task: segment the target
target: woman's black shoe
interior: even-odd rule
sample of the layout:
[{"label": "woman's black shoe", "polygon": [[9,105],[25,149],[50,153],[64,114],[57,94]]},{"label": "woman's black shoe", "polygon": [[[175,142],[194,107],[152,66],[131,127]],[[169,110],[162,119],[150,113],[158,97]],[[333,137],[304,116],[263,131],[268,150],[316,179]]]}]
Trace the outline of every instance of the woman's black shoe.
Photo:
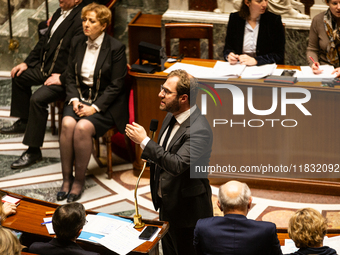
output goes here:
[{"label": "woman's black shoe", "polygon": [[74,194],[72,193],[68,194],[67,198],[67,202],[69,203],[74,202],[80,199],[82,194],[82,192],[79,194]]},{"label": "woman's black shoe", "polygon": [[57,193],[57,201],[61,201],[67,198],[68,197],[68,193],[61,191]]},{"label": "woman's black shoe", "polygon": [[72,176],[70,185],[69,190],[67,193],[63,191],[59,191],[57,194],[57,201],[61,201],[67,198],[71,190],[74,179],[74,177]]}]

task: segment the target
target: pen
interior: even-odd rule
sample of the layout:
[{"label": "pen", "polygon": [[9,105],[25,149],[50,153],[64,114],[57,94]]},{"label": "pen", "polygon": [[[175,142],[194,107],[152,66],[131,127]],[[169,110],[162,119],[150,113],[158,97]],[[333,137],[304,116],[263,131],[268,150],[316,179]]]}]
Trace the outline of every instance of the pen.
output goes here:
[{"label": "pen", "polygon": [[49,221],[41,223],[41,225],[45,225],[51,223],[52,223],[52,221]]},{"label": "pen", "polygon": [[311,56],[309,56],[309,57],[319,70],[319,67],[318,62],[317,64]]},{"label": "pen", "polygon": [[17,208],[20,204],[20,202],[16,204],[16,206]]}]

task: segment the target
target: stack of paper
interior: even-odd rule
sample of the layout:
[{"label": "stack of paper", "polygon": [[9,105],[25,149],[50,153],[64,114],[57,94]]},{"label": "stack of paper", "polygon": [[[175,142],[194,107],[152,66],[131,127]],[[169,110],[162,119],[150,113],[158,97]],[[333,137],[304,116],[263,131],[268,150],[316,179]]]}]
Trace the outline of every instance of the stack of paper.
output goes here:
[{"label": "stack of paper", "polygon": [[277,66],[276,64],[271,64],[259,66],[251,66],[251,67],[239,64],[232,65],[228,62],[217,61],[214,67],[215,68],[211,68],[181,63],[176,63],[169,68],[163,72],[169,73],[174,70],[179,69],[185,70],[187,72],[197,78],[206,79],[226,80],[229,78],[236,78],[240,76],[245,79],[260,79],[272,74],[275,70]]},{"label": "stack of paper", "polygon": [[174,70],[180,69],[184,70],[188,73],[197,78],[206,79],[213,79],[226,80],[229,78],[236,78],[240,76],[243,71],[245,67],[245,65],[239,65],[241,64],[234,65],[230,65],[230,63],[229,62],[225,62],[217,61],[214,67],[215,68],[204,67],[195,65],[180,63],[176,63],[169,68],[164,71],[164,72],[169,73]]},{"label": "stack of paper", "polygon": [[268,65],[256,66],[247,66],[243,72],[241,76],[241,78],[246,79],[260,79],[265,77],[269,75],[272,75],[277,66],[276,64],[266,64]]},{"label": "stack of paper", "polygon": [[240,76],[246,67],[246,65],[237,64],[233,65],[232,65],[228,62],[217,61],[213,69],[214,69],[214,72],[217,77],[223,77],[236,78]]},{"label": "stack of paper", "polygon": [[297,72],[296,75],[298,81],[311,82],[320,82],[324,80],[334,79],[336,77],[336,73],[334,74],[330,74],[334,71],[334,67],[330,65],[322,65],[319,67],[321,71],[322,70],[323,70],[321,74],[314,74],[310,66],[301,66],[301,72]]},{"label": "stack of paper", "polygon": [[[132,220],[123,218],[116,216],[103,213],[99,213],[96,215],[87,215],[87,223],[84,227],[82,232],[78,239],[87,241],[92,242],[96,242],[101,244],[111,250],[121,255],[125,255],[146,241],[139,239],[140,232],[134,229],[134,225]],[[154,235],[152,241],[156,238],[161,228],[159,228],[158,232]]]}]

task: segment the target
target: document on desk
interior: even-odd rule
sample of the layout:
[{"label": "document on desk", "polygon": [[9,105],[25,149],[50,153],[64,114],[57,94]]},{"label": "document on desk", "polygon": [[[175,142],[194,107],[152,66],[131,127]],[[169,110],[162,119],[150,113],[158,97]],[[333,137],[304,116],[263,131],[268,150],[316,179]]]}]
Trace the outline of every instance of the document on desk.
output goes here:
[{"label": "document on desk", "polygon": [[[325,236],[324,238],[323,245],[335,249],[337,252],[337,254],[340,254],[340,236],[329,237]],[[295,245],[294,241],[291,239],[285,239],[285,245],[283,246],[281,246],[282,253],[284,254],[288,254],[293,253],[299,249],[295,246]]]},{"label": "document on desk", "polygon": [[[180,63],[177,62],[169,68],[163,71],[166,73],[169,73],[174,70],[180,69],[184,70],[188,73],[197,78],[206,79],[211,79],[226,80],[229,78],[234,78],[239,76],[237,75],[228,75],[229,72],[227,70],[223,70],[222,64],[218,64],[217,68],[212,68],[199,66],[190,64]],[[244,66],[239,65],[230,71],[232,74],[237,68],[237,72],[238,70],[243,68],[244,70]],[[230,66],[228,62],[226,66]]]},{"label": "document on desk", "polygon": [[288,254],[296,252],[298,249],[295,245],[294,241],[291,239],[285,239],[285,243],[282,247],[281,245],[281,250],[283,254]]},{"label": "document on desk", "polygon": [[233,65],[232,66],[229,62],[223,61],[217,61],[213,69],[216,76],[220,77],[227,76],[230,78],[238,78],[242,73],[246,67],[246,65],[237,64]]},{"label": "document on desk", "polygon": [[266,64],[268,65],[254,66],[248,66],[246,67],[241,75],[241,78],[246,79],[260,79],[265,77],[269,75],[272,75],[275,70],[277,66],[276,64]]},{"label": "document on desk", "polygon": [[[78,239],[101,244],[111,250],[121,255],[125,255],[146,241],[139,239],[140,232],[135,229],[134,225],[132,220],[123,218],[116,216],[103,213],[99,213],[96,215],[86,215],[87,222],[84,226],[80,236],[79,235]],[[157,232],[154,236],[153,241],[157,234],[160,232]]]},{"label": "document on desk", "polygon": [[111,250],[121,255],[124,255],[128,253],[146,241],[144,240],[139,239],[140,232],[136,230],[133,228],[129,228],[125,226],[123,226],[117,231],[113,232],[109,235],[108,235],[97,241],[101,244]]},{"label": "document on desk", "polygon": [[[117,231],[113,232],[109,235],[105,236],[105,237],[98,240],[98,242],[107,248],[121,255],[124,255],[128,253],[145,242],[147,241],[139,239],[140,232],[133,228],[128,228],[130,227],[123,226]],[[161,228],[160,227],[149,241],[153,242],[156,237],[157,237],[159,232],[160,232]]]},{"label": "document on desk", "polygon": [[171,71],[179,69],[184,70],[188,73],[192,75],[197,78],[213,77],[214,76],[214,72],[213,68],[199,66],[190,64],[180,63],[177,62],[169,68],[163,71],[166,73],[170,73]]},{"label": "document on desk", "polygon": [[336,250],[337,254],[340,254],[340,236],[329,237],[325,236],[323,244],[324,246],[328,246]]},{"label": "document on desk", "polygon": [[46,226],[48,232],[50,235],[54,235],[55,234],[52,223],[52,217],[46,217],[48,218],[43,218],[43,222],[50,222],[44,225]]},{"label": "document on desk", "polygon": [[77,238],[79,239],[87,241],[93,242],[93,238],[90,237],[101,238],[102,238],[106,235],[108,235],[120,228],[122,226],[130,227],[133,228],[133,223],[131,220],[112,215],[101,213],[96,214],[98,215],[87,215],[86,220],[87,218],[87,224],[85,224],[82,231],[80,236]]},{"label": "document on desk", "polygon": [[301,72],[297,72],[296,75],[298,81],[311,82],[320,82],[324,80],[334,79],[336,77],[336,73],[334,74],[330,74],[334,71],[334,67],[330,65],[322,65],[319,67],[321,71],[322,70],[323,70],[321,74],[314,74],[310,66],[301,66]]}]

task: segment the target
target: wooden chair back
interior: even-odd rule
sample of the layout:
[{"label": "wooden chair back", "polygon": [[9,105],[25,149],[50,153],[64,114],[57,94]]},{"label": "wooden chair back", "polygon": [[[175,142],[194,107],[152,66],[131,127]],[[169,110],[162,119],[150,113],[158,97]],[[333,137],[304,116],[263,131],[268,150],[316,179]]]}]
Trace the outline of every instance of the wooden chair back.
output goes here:
[{"label": "wooden chair back", "polygon": [[165,23],[166,43],[166,51],[167,55],[171,56],[171,39],[179,38],[179,54],[184,54],[184,58],[185,57],[201,58],[200,41],[202,39],[208,39],[208,55],[209,59],[213,59],[213,24],[191,23]]}]

